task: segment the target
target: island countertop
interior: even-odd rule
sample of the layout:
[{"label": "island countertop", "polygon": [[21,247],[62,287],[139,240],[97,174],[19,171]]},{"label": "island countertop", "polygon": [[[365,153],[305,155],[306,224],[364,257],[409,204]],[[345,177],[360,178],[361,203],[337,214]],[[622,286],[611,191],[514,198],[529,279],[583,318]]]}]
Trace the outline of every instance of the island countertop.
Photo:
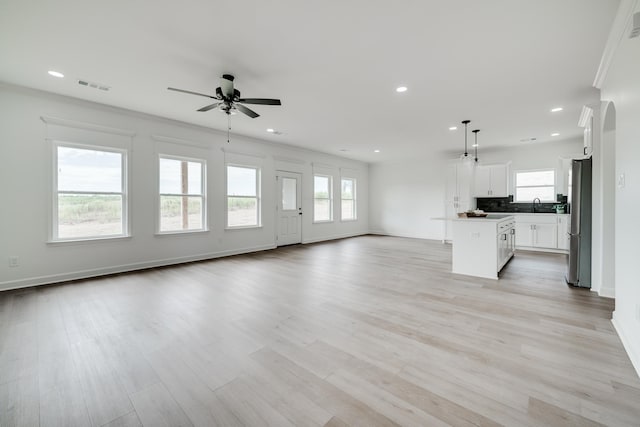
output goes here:
[{"label": "island countertop", "polygon": [[514,219],[514,216],[511,214],[490,214],[485,217],[469,217],[471,218],[465,217],[461,218],[457,217],[452,219],[455,221],[462,221],[466,222],[470,221],[487,222],[499,222],[508,219]]}]

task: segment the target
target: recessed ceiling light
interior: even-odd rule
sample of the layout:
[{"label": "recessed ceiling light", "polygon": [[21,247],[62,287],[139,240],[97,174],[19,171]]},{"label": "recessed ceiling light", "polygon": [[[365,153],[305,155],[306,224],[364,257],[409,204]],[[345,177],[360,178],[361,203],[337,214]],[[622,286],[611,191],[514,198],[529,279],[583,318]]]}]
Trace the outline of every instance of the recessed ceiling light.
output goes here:
[{"label": "recessed ceiling light", "polygon": [[561,135],[558,133],[552,133],[551,136],[553,137]]},{"label": "recessed ceiling light", "polygon": [[64,76],[65,75],[57,71],[51,70],[49,70],[48,73],[50,75],[59,78],[63,78]]},{"label": "recessed ceiling light", "polygon": [[561,107],[554,107],[556,108],[552,108],[551,111],[552,112],[558,112],[563,111],[563,108]]},{"label": "recessed ceiling light", "polygon": [[275,131],[274,129],[270,128],[266,129],[266,131],[270,133],[274,133]]},{"label": "recessed ceiling light", "polygon": [[480,145],[476,144],[473,144],[472,147],[477,147]]},{"label": "recessed ceiling light", "polygon": [[374,153],[379,153],[380,151],[381,150],[378,149],[374,150]]},{"label": "recessed ceiling light", "polygon": [[448,128],[450,129],[448,130],[452,131],[457,130],[457,126],[453,126]]},{"label": "recessed ceiling light", "polygon": [[401,92],[406,92],[408,88],[404,86],[401,86],[396,89],[396,92],[403,93]]}]

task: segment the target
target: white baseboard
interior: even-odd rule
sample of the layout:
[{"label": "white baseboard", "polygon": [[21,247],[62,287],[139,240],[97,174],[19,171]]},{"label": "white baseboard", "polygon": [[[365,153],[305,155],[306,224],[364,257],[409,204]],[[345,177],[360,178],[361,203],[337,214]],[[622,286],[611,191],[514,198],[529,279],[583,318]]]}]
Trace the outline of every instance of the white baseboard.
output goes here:
[{"label": "white baseboard", "polygon": [[598,291],[598,295],[602,297],[610,298],[615,299],[615,289],[610,287],[604,287],[599,290]]},{"label": "white baseboard", "polygon": [[334,240],[352,237],[360,236],[365,235],[370,233],[368,232],[358,232],[356,233],[346,233],[320,237],[319,238],[303,239],[302,244],[308,244],[320,242],[325,241]]},{"label": "white baseboard", "polygon": [[[371,229],[368,234],[377,235],[395,237],[412,238],[417,239],[437,241],[444,242],[442,238],[433,238],[413,235],[400,233],[391,233],[383,230]],[[449,240],[445,242],[451,243]]]},{"label": "white baseboard", "polygon": [[[619,336],[635,370],[640,378],[640,342],[639,335],[625,329],[624,323],[620,321],[614,310],[612,320],[614,327]],[[636,341],[632,341],[635,337]]]},{"label": "white baseboard", "polygon": [[73,272],[28,278],[11,281],[0,282],[0,291],[16,289],[88,278],[118,273],[128,272],[150,268],[159,267],[218,258],[228,256],[274,249],[277,247],[273,244],[265,245],[195,255],[134,263],[93,269],[81,270]]},{"label": "white baseboard", "polygon": [[385,231],[376,229],[370,229],[369,232],[369,234],[378,235],[388,235]]},{"label": "white baseboard", "polygon": [[546,248],[529,247],[521,246],[517,246],[514,248],[518,251],[538,252],[549,253],[567,254],[570,252],[567,250],[560,249]]}]

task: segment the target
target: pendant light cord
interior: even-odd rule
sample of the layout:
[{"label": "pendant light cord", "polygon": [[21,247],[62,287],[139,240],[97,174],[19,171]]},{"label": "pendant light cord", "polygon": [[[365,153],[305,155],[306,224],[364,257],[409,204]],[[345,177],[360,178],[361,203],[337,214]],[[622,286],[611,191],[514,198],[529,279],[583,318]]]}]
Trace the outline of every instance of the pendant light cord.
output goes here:
[{"label": "pendant light cord", "polygon": [[463,120],[461,123],[465,125],[465,146],[464,157],[468,157],[468,151],[467,146],[468,148],[467,137],[467,131],[468,125],[470,122],[470,120]]},{"label": "pendant light cord", "polygon": [[477,164],[478,160],[478,153],[477,155],[478,149],[478,143],[477,141],[478,133],[481,131],[478,129],[471,131],[474,133],[475,137],[474,149],[475,157],[475,161]]}]

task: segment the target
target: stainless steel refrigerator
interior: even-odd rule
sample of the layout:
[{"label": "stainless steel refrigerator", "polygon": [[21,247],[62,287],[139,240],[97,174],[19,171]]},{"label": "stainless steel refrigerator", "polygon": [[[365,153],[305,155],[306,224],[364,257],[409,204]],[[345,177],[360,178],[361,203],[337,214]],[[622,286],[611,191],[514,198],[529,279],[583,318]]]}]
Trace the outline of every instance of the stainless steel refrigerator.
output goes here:
[{"label": "stainless steel refrigerator", "polygon": [[587,288],[591,288],[591,247],[592,225],[592,160],[588,159],[572,160],[572,189],[570,210],[571,216],[571,221],[569,237],[569,247],[568,266],[566,280],[570,285]]}]

